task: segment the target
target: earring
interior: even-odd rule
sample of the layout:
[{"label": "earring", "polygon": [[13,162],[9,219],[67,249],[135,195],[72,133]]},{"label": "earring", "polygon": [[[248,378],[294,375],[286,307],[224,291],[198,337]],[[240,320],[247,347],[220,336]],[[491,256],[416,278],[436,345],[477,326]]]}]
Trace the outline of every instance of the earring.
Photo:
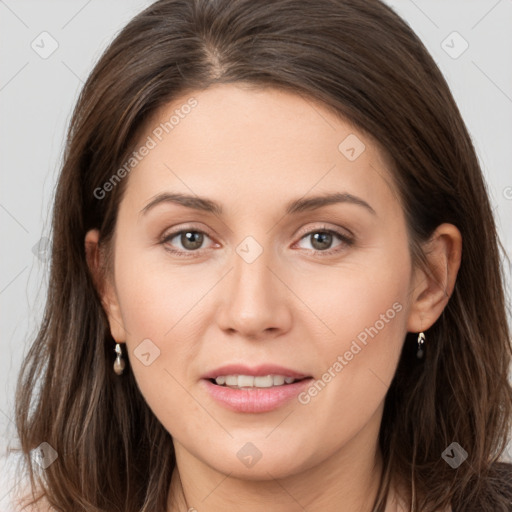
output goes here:
[{"label": "earring", "polygon": [[125,362],[123,358],[122,357],[122,349],[120,344],[116,343],[115,351],[117,355],[113,366],[114,371],[117,375],[121,375],[123,372],[125,368]]},{"label": "earring", "polygon": [[425,341],[426,338],[424,333],[420,332],[417,339],[418,347],[417,353],[416,355],[418,359],[422,359],[424,355],[424,350],[423,345]]}]

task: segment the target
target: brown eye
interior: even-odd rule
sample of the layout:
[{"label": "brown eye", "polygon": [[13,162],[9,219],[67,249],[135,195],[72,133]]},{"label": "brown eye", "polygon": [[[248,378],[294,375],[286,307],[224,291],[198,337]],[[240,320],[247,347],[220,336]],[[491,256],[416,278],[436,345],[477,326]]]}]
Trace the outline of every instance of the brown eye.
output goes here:
[{"label": "brown eye", "polygon": [[180,236],[180,241],[185,249],[190,250],[195,250],[201,247],[204,237],[202,233],[195,231],[183,231]]},{"label": "brown eye", "polygon": [[311,236],[312,246],[317,250],[322,250],[329,249],[333,241],[333,234],[326,232],[318,232],[308,236]]},{"label": "brown eye", "polygon": [[[165,236],[161,243],[171,247],[168,250],[174,253],[180,253],[193,252],[201,249],[206,237],[209,238],[204,232],[190,229],[187,229],[178,231]],[[176,245],[179,248],[175,249]]]},{"label": "brown eye", "polygon": [[[354,240],[346,235],[330,229],[318,229],[314,231],[311,231],[302,237],[301,240],[310,240],[311,249],[305,248],[314,252],[322,253],[322,255],[328,255],[339,251],[354,244]],[[333,243],[336,238],[341,242],[333,247]]]}]

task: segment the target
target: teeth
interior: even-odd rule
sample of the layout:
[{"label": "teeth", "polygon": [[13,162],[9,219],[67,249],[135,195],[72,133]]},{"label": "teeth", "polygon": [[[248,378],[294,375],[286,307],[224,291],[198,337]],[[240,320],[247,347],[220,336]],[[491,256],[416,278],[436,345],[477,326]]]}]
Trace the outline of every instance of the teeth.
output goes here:
[{"label": "teeth", "polygon": [[[285,381],[285,377],[284,376],[276,375],[277,376],[273,376],[273,385],[277,386],[282,385],[283,385]],[[291,378],[291,382],[295,381],[293,380],[295,379]]]},{"label": "teeth", "polygon": [[215,379],[216,384],[230,386],[230,387],[247,388],[257,387],[258,388],[267,388],[275,386],[280,386],[284,384],[290,384],[297,380],[297,379],[290,377],[285,377],[281,375],[277,375],[257,376],[257,377],[245,375],[228,375],[226,376],[220,376]]},{"label": "teeth", "polygon": [[[273,377],[270,375],[266,376],[262,376],[254,377],[254,386],[257,387],[263,387],[265,388],[274,386],[273,385]],[[242,376],[239,376],[239,382],[241,381],[240,380]]]},{"label": "teeth", "polygon": [[238,377],[236,376],[227,376],[225,377],[226,381],[226,385],[231,386],[237,386],[238,384]]},{"label": "teeth", "polygon": [[234,385],[240,387],[252,387],[254,386],[255,378],[252,376],[241,375],[237,377],[235,376],[232,377],[235,382],[231,385]]}]

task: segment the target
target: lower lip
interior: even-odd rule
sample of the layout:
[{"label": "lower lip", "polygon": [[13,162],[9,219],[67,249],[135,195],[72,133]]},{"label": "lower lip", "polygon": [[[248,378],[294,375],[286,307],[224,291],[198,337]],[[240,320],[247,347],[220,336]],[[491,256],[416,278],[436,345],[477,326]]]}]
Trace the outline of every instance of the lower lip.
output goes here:
[{"label": "lower lip", "polygon": [[312,378],[308,378],[297,382],[269,388],[236,389],[217,385],[206,379],[202,380],[211,397],[219,403],[229,409],[237,412],[252,413],[262,413],[274,410],[284,405],[294,398],[303,390],[310,385]]}]

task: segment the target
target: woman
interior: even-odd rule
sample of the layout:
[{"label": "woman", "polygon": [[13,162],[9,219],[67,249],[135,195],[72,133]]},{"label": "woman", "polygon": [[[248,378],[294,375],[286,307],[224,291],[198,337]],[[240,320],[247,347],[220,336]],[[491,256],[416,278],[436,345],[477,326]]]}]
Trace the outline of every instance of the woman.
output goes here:
[{"label": "woman", "polygon": [[86,83],[74,113],[55,200],[51,278],[44,321],[20,375],[17,403],[17,425],[37,504],[64,511],[178,511],[259,510],[436,511],[512,511],[511,467],[499,461],[506,447],[512,419],[512,391],[508,378],[511,356],[496,229],[475,150],[445,80],[418,38],[392,10],[376,0],[252,1],[159,0],[130,22],[105,52]]}]

